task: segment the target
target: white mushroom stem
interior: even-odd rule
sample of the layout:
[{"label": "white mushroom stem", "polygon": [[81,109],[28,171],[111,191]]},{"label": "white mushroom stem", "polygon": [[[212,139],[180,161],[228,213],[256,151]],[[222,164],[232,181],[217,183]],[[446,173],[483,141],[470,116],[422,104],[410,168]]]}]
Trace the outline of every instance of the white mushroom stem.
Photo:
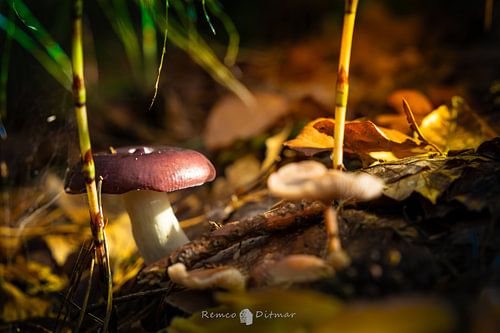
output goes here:
[{"label": "white mushroom stem", "polygon": [[331,253],[342,249],[340,239],[337,218],[337,214],[335,210],[332,206],[328,206],[324,212],[324,217],[325,225],[327,233],[328,241],[328,252]]},{"label": "white mushroom stem", "polygon": [[123,195],[125,206],[131,221],[133,234],[137,247],[144,258],[145,264],[150,264],[168,255],[176,249],[189,241],[179,224],[171,206],[168,196],[166,193],[145,190],[129,192]]}]

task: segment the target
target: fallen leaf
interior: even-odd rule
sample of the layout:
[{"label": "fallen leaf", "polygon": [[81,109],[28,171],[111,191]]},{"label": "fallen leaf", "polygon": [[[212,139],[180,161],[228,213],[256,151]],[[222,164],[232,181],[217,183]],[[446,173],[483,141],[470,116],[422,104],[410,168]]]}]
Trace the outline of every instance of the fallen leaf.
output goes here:
[{"label": "fallen leaf", "polygon": [[402,114],[382,114],[377,116],[376,115],[374,122],[378,125],[397,130],[405,134],[411,134],[411,130],[407,120],[406,116]]},{"label": "fallen leaf", "polygon": [[41,295],[48,295],[51,293],[60,292],[67,286],[67,279],[55,274],[49,266],[32,261],[27,261],[21,257],[17,257],[16,260],[8,265],[0,264],[0,298],[2,301],[0,305],[2,320],[19,320],[39,316],[47,315],[50,308],[50,302],[42,298]]},{"label": "fallen leaf", "polygon": [[261,165],[260,170],[263,171],[268,169],[275,162],[279,160],[281,152],[283,148],[283,144],[290,134],[291,130],[291,125],[289,122],[280,132],[268,138],[265,143],[266,145],[266,155],[264,160]]},{"label": "fallen leaf", "polygon": [[229,183],[229,186],[234,190],[249,183],[257,178],[260,173],[260,164],[259,160],[252,155],[246,155],[236,161],[225,169],[226,177]]},{"label": "fallen leaf", "polygon": [[7,322],[21,320],[34,317],[40,317],[48,314],[50,306],[50,302],[37,297],[31,297],[22,292],[21,290],[13,284],[0,279],[0,296],[2,300],[1,311],[1,320]]},{"label": "fallen leaf", "polygon": [[401,89],[393,92],[387,99],[388,105],[400,114],[404,115],[405,113],[402,100],[406,99],[411,108],[412,111],[417,119],[429,113],[434,109],[429,99],[422,93],[416,90],[408,89]]},{"label": "fallen leaf", "polygon": [[466,166],[461,178],[455,182],[447,194],[446,199],[449,201],[455,200],[461,203],[471,211],[480,211],[487,209],[495,219],[500,217],[500,207],[498,203],[500,202],[500,176],[500,163],[497,161],[476,161]]},{"label": "fallen leaf", "polygon": [[397,163],[392,164],[390,163],[377,165],[367,169],[364,171],[380,177],[386,181],[386,186],[383,192],[384,195],[398,201],[402,201],[408,198],[411,194],[415,192],[419,193],[433,203],[436,203],[438,198],[444,193],[453,182],[461,176],[468,162],[459,160],[455,163],[446,164],[451,161],[443,157],[430,159],[427,158],[402,160]]},{"label": "fallen leaf", "polygon": [[384,163],[367,168],[362,171],[382,178],[385,182],[384,195],[393,199],[401,201],[410,197],[412,193],[418,193],[435,205],[440,200],[448,202],[458,201],[470,210],[477,212],[487,208],[494,217],[500,216],[500,208],[498,204],[500,197],[500,188],[495,185],[500,183],[500,137],[484,142],[475,152],[468,150],[456,155],[445,157],[410,157],[396,162]]},{"label": "fallen leaf", "polygon": [[476,148],[483,142],[499,135],[493,130],[475,113],[470,109],[461,97],[452,97],[451,108],[443,105],[433,111],[424,118],[420,126],[422,132],[428,140],[435,144],[444,151],[455,150],[459,150],[471,148]]},{"label": "fallen leaf", "polygon": [[230,146],[233,142],[250,138],[261,133],[270,127],[280,118],[288,112],[288,104],[285,99],[279,95],[270,93],[255,93],[256,104],[249,106],[247,105],[237,97],[232,95],[223,97],[212,109],[208,118],[204,138],[206,146],[209,150],[214,150]]},{"label": "fallen leaf", "polygon": [[83,238],[76,239],[67,235],[46,235],[44,238],[45,242],[51,253],[53,258],[59,266],[63,266],[66,262],[67,257],[74,252],[82,246]]},{"label": "fallen leaf", "polygon": [[[377,127],[372,121],[347,121],[345,127],[344,151],[359,155],[362,160],[369,161],[375,159],[387,161],[428,152],[424,145],[418,141],[411,138],[396,130]],[[309,155],[319,152],[333,149],[334,143],[333,136],[335,123],[333,119],[325,118],[320,118],[308,123],[295,139],[284,142],[288,147],[305,153]]]}]

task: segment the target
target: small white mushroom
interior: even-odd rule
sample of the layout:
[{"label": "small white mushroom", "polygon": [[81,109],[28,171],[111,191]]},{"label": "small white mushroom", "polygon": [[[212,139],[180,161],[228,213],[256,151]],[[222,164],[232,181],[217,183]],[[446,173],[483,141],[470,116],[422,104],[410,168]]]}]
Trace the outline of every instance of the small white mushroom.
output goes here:
[{"label": "small white mushroom", "polygon": [[266,275],[270,281],[271,284],[296,283],[307,282],[314,281],[328,276],[333,275],[333,269],[322,259],[311,255],[299,254],[291,255],[285,257],[279,261],[269,266],[266,271]]},{"label": "small white mushroom", "polygon": [[187,288],[194,289],[201,289],[220,288],[233,291],[244,290],[246,283],[246,278],[237,268],[225,266],[220,267],[203,269],[196,269],[188,272],[185,265],[181,263],[176,263],[176,264],[169,266],[167,270],[170,278],[173,282],[181,285]]},{"label": "small white mushroom", "polygon": [[291,163],[284,166],[270,176],[268,180],[268,187],[271,194],[289,200],[299,200],[303,199],[329,201],[336,199],[354,199],[362,201],[367,201],[379,197],[382,193],[384,183],[380,178],[364,173],[350,173],[326,168],[323,164],[315,161],[304,161],[296,163]]},{"label": "small white mushroom", "polygon": [[[334,200],[354,199],[360,201],[368,201],[381,196],[384,184],[380,178],[364,173],[350,173],[326,168],[323,164],[315,161],[304,161],[296,163],[291,163],[284,166],[268,177],[268,187],[271,194],[289,200],[319,200],[328,203]],[[332,267],[338,269],[348,266],[350,262],[348,255],[342,250],[339,235],[336,213],[332,206],[328,206],[324,212],[324,217],[328,240],[327,247],[328,254],[327,259]],[[277,272],[287,267],[285,262],[277,267]]]}]

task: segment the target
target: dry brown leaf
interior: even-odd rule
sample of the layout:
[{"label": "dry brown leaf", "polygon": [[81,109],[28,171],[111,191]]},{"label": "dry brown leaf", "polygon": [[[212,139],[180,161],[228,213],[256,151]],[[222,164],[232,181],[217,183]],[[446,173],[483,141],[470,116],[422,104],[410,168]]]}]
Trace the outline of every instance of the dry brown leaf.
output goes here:
[{"label": "dry brown leaf", "polygon": [[[346,152],[354,153],[360,156],[364,160],[376,159],[381,160],[391,160],[428,152],[423,144],[396,130],[378,127],[372,121],[347,121],[345,128],[345,137],[344,148]],[[319,118],[307,124],[301,132],[295,139],[284,142],[288,147],[311,155],[318,152],[333,149],[334,119],[326,118]]]},{"label": "dry brown leaf", "polygon": [[277,120],[288,112],[288,103],[280,95],[269,93],[255,93],[256,104],[252,106],[247,106],[237,97],[232,95],[223,97],[212,109],[207,121],[207,126],[204,135],[205,144],[208,149],[214,150],[226,147],[230,145],[237,140],[241,140],[250,138],[261,133],[273,125]]}]

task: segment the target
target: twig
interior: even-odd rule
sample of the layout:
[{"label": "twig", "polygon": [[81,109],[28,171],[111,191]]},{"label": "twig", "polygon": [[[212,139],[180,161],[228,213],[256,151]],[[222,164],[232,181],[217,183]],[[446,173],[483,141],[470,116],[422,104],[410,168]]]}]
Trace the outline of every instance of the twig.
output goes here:
[{"label": "twig", "polygon": [[[101,325],[105,322],[102,319],[91,313],[90,314],[90,309],[87,313],[88,316],[94,320],[97,324]],[[79,311],[81,311],[82,307],[81,307],[72,300],[69,300],[69,304]]]},{"label": "twig", "polygon": [[95,263],[95,259],[93,257],[91,260],[89,271],[89,278],[83,302],[80,312],[75,331],[77,333],[79,332],[84,319],[86,314],[87,307],[92,285],[92,281],[94,270]]},{"label": "twig", "polygon": [[420,140],[434,148],[440,155],[443,155],[443,152],[434,144],[425,138],[424,134],[423,134],[418,125],[411,109],[407,100],[403,98],[402,100],[403,102],[403,108],[405,112],[407,119],[411,129],[415,132],[416,132]]},{"label": "twig", "polygon": [[[136,299],[153,295],[160,294],[167,292],[168,293],[172,289],[173,285],[169,285],[168,287],[159,288],[140,292],[134,293],[127,295],[116,297],[114,297],[114,304],[116,305],[136,300]],[[93,304],[90,306],[88,311],[92,311],[100,309],[106,305],[102,303],[97,303],[99,304]]]},{"label": "twig", "polygon": [[[325,207],[321,202],[301,201],[303,202],[286,202],[281,206],[277,208],[258,215],[245,218],[239,221],[229,223],[214,231],[207,237],[196,240],[185,245],[169,256],[167,263],[163,262],[156,263],[157,265],[170,264],[181,262],[190,267],[198,261],[209,257],[233,243],[240,240],[245,237],[254,237],[267,234],[288,228],[292,225],[306,221],[312,217],[321,215]],[[154,270],[156,266],[152,266],[150,269],[146,269],[143,273]]]},{"label": "twig", "polygon": [[62,328],[60,325],[61,321],[60,320],[63,315],[62,324],[65,323],[68,315],[69,309],[66,313],[67,304],[72,301],[73,296],[76,291],[76,287],[79,283],[83,272],[82,268],[88,256],[94,248],[91,247],[87,249],[84,243],[80,249],[80,250],[73,268],[72,273],[70,279],[68,290],[64,296],[63,302],[56,318],[56,325],[55,332],[60,332]]}]

